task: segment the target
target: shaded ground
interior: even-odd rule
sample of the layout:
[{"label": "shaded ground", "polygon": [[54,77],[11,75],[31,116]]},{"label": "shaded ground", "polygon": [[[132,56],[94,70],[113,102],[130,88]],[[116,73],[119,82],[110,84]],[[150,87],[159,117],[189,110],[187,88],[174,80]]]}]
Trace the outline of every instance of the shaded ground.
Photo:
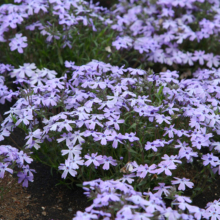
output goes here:
[{"label": "shaded ground", "polygon": [[58,177],[52,176],[50,174],[50,170],[42,164],[37,163],[33,163],[33,167],[36,169],[37,173],[34,177],[35,179],[33,183],[30,183],[28,189],[24,188],[19,184],[17,183],[17,179],[8,174],[5,178],[0,180],[0,187],[4,187],[3,197],[0,201],[0,219],[3,220],[47,220],[69,220],[73,218],[75,213],[79,210],[84,210],[89,204],[86,197],[83,194],[83,190],[78,187],[72,190],[67,189],[63,186],[55,186]]},{"label": "shaded ground", "polygon": [[[81,188],[77,187],[71,190],[62,186],[55,186],[60,178],[58,174],[50,175],[50,168],[37,162],[33,162],[30,166],[38,172],[34,176],[34,182],[29,184],[29,188],[24,188],[19,184],[17,182],[17,178],[13,178],[8,172],[4,179],[0,179],[0,220],[65,220],[69,220],[73,218],[75,213],[79,210],[84,211],[85,208],[90,205]],[[193,205],[196,205],[203,209],[207,203],[216,199],[217,201],[220,197],[220,178],[218,177],[216,181],[212,186],[211,191],[207,191],[197,197],[193,201]],[[24,135],[20,129],[16,129],[13,135],[13,138],[17,144],[21,146],[23,145]],[[5,105],[0,105],[0,113],[4,118],[3,113],[8,110],[12,104],[7,102]],[[8,139],[0,143],[3,145],[9,144],[15,147],[15,143]]]}]

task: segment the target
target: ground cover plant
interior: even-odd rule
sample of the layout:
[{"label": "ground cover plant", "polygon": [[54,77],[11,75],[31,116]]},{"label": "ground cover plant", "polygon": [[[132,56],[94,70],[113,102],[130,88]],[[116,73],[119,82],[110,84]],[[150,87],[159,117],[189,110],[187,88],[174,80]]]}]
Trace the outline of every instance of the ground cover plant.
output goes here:
[{"label": "ground cover plant", "polygon": [[79,65],[84,64],[95,58],[101,61],[106,61],[112,59],[113,62],[119,59],[116,52],[109,57],[109,53],[106,47],[110,45],[111,40],[117,36],[113,31],[109,32],[110,21],[107,9],[100,6],[83,1],[52,1],[15,1],[14,5],[12,0],[9,4],[3,4],[1,7],[1,37],[0,42],[6,42],[0,45],[1,51],[8,51],[1,54],[1,62],[11,64],[16,67],[25,63],[34,63],[40,68],[56,69],[60,77],[65,67],[63,62],[68,59],[74,60],[75,63]]},{"label": "ground cover plant", "polygon": [[[199,68],[210,68],[219,66],[219,1],[192,0],[186,1],[173,0],[143,1],[121,1],[112,8],[112,12],[116,19],[113,19],[112,28],[118,32],[118,37],[112,44],[118,51],[119,49],[126,53],[129,60],[133,60],[134,55],[136,65],[142,64],[143,67],[155,66],[155,62],[158,64],[156,70],[161,72],[161,68],[173,70],[178,70],[182,77],[190,76],[193,72]],[[127,53],[124,51],[130,51]]]},{"label": "ground cover plant", "polygon": [[[211,201],[202,209],[191,204],[194,197],[208,188],[220,173],[219,144],[220,125],[219,106],[220,91],[219,87],[220,77],[218,48],[219,24],[219,2],[212,0],[206,2],[201,0],[171,1],[121,1],[109,10],[90,2],[65,0],[16,1],[0,6],[1,37],[0,46],[2,54],[0,68],[0,104],[16,99],[15,105],[6,113],[7,116],[1,124],[0,141],[7,139],[17,126],[25,132],[26,145],[20,146],[0,145],[0,177],[4,178],[5,171],[18,176],[19,183],[26,187],[34,180],[34,171],[31,167],[31,161],[36,160],[51,166],[51,172],[57,171],[61,173],[62,183],[70,187],[74,184],[83,186],[86,194],[94,203],[83,212],[78,211],[74,219],[220,219],[219,200]],[[183,74],[188,68],[191,73],[190,79]]]}]

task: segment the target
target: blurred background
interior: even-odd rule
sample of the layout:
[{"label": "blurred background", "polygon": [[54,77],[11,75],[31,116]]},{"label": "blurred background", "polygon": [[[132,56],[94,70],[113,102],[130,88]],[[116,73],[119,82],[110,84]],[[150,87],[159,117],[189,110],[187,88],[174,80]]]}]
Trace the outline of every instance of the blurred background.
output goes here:
[{"label": "blurred background", "polygon": [[[109,8],[114,4],[118,2],[118,0],[93,0],[94,3],[100,2],[100,6],[106,7]],[[8,3],[14,3],[14,1],[12,0],[0,0],[0,5]],[[89,2],[90,2],[90,0],[86,0]],[[34,0],[29,0],[32,1]]]}]

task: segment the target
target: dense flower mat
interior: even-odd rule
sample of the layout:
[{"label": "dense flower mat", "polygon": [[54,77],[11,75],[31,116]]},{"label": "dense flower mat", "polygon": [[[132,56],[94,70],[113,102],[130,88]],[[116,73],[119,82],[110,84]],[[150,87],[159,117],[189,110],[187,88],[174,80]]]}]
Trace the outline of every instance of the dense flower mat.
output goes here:
[{"label": "dense flower mat", "polygon": [[[219,140],[220,128],[219,103],[220,93],[220,76],[218,48],[220,10],[219,1],[189,0],[128,1],[122,0],[109,10],[92,3],[80,0],[49,0],[27,1],[15,0],[14,3],[1,5],[0,10],[0,48],[2,54],[0,68],[0,103],[4,105],[5,101],[17,100],[1,124],[0,141],[7,139],[16,127],[25,130],[26,145],[19,146],[0,145],[0,177],[4,178],[5,172],[17,174],[18,180],[25,187],[34,180],[34,171],[31,167],[31,161],[37,160],[50,166],[60,172],[63,179],[80,184],[84,187],[86,195],[93,200],[93,204],[83,212],[78,211],[73,219],[212,219],[220,219],[220,201],[210,202],[202,209],[191,204],[194,197],[206,189],[220,172],[220,144]],[[186,178],[186,168],[196,174]],[[155,72],[158,67],[161,71]]]}]

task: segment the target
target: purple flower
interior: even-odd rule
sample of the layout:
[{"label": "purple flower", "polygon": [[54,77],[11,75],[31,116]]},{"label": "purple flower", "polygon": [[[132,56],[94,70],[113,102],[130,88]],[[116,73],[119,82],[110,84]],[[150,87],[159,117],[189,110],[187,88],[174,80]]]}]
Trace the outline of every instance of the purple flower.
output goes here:
[{"label": "purple flower", "polygon": [[166,217],[167,220],[175,220],[180,218],[182,216],[177,212],[179,211],[174,210],[173,211],[171,207],[168,207],[165,212],[165,213],[162,214]]},{"label": "purple flower", "polygon": [[190,135],[188,135],[188,131],[183,129],[179,130],[176,130],[176,135],[177,133],[178,137],[182,137],[182,135],[184,135],[188,137],[190,137]]},{"label": "purple flower", "polygon": [[203,163],[204,166],[208,166],[206,165],[211,164],[214,168],[217,164],[218,159],[219,161],[218,157],[213,155],[213,153],[209,154],[209,153],[205,155],[203,155],[201,159],[204,160]]},{"label": "purple flower", "polygon": [[114,201],[112,202],[120,201],[120,199],[119,194],[116,193],[114,189],[110,189],[109,192],[106,192],[102,193],[102,194],[99,198],[99,195],[95,200],[94,198],[94,203],[99,204],[99,203],[103,203],[107,205],[110,203],[108,202],[110,202]]},{"label": "purple flower", "polygon": [[98,125],[101,127],[103,127],[103,126],[98,119],[94,118],[90,120],[87,120],[85,124],[86,124],[87,128],[92,129],[90,130],[95,130],[95,126]]},{"label": "purple flower", "polygon": [[79,144],[81,144],[85,142],[85,138],[84,140],[82,137],[84,134],[84,132],[80,132],[80,130],[76,131],[73,133],[69,133],[71,134],[69,139],[66,140],[67,145],[68,143],[72,143],[74,146],[77,141],[78,139]]},{"label": "purple flower", "polygon": [[148,201],[140,196],[141,195],[133,195],[126,199],[127,200],[132,202],[136,205],[139,205],[143,207],[144,205],[148,206],[149,205],[149,201]]},{"label": "purple flower", "polygon": [[126,48],[125,49],[129,48],[132,44],[132,39],[130,37],[126,36],[122,37],[120,37],[115,41],[111,44],[116,47],[117,51],[118,50],[122,48]]},{"label": "purple flower", "polygon": [[88,160],[85,162],[85,164],[87,167],[92,163],[96,166],[100,166],[98,165],[102,164],[103,160],[102,155],[99,155],[97,156],[98,153],[92,153],[92,154],[91,156],[87,155],[83,156]]},{"label": "purple flower", "polygon": [[24,187],[28,187],[28,181],[33,182],[33,175],[29,175],[28,177],[27,173],[23,172],[25,173],[20,172],[16,175],[19,177],[18,182],[19,183],[23,182],[22,186]]},{"label": "purple flower", "polygon": [[0,178],[3,178],[4,176],[5,171],[7,171],[12,174],[13,174],[13,170],[10,168],[8,168],[9,163],[8,165],[8,163],[4,163],[4,164],[0,162]]},{"label": "purple flower", "polygon": [[150,166],[149,167],[146,163],[145,165],[141,165],[134,169],[133,170],[134,173],[136,171],[137,172],[137,176],[142,177],[140,178],[145,178],[148,173],[152,174],[156,172],[155,171],[156,166],[157,165],[153,164]]},{"label": "purple flower", "polygon": [[160,185],[158,187],[154,187],[153,191],[154,190],[157,190],[156,194],[160,197],[162,196],[162,193],[164,193],[166,197],[167,196],[169,195],[169,191],[166,189],[170,189],[172,187],[170,186],[165,186],[165,183],[157,183]]},{"label": "purple flower", "polygon": [[34,160],[27,155],[27,154],[22,151],[21,151],[17,154],[18,156],[17,163],[22,164],[23,166],[24,162],[25,161],[28,163],[30,163]]},{"label": "purple flower", "polygon": [[194,183],[188,181],[190,180],[185,178],[180,178],[174,177],[176,180],[171,181],[172,184],[179,184],[178,190],[183,190],[184,191],[185,190],[185,186],[190,187],[188,188],[193,188]]},{"label": "purple flower", "polygon": [[10,136],[10,132],[6,129],[5,129],[1,131],[0,136],[0,141],[4,140],[4,136]]},{"label": "purple flower", "polygon": [[137,38],[137,39],[134,43],[134,49],[139,51],[140,55],[141,54],[144,52],[149,52],[149,43],[148,43],[150,39],[143,37],[145,38]]},{"label": "purple flower", "polygon": [[220,175],[220,160],[219,160],[215,162],[217,163],[216,164],[215,168],[212,168],[214,174],[215,173],[218,171],[218,175]]},{"label": "purple flower", "polygon": [[192,58],[193,61],[199,61],[199,62],[200,65],[204,65],[204,59],[205,51],[204,51],[198,50],[200,51],[194,51],[194,56]]},{"label": "purple flower", "polygon": [[92,214],[85,212],[77,211],[76,216],[71,220],[85,220],[98,219],[98,216],[96,214]]},{"label": "purple flower", "polygon": [[170,116],[166,116],[158,114],[155,116],[157,122],[160,124],[163,124],[161,123],[166,122],[168,124],[170,124],[171,118]]},{"label": "purple flower", "polygon": [[17,34],[16,33],[15,38],[11,39],[11,42],[9,44],[11,51],[18,50],[19,53],[23,53],[23,48],[27,47],[28,44],[26,43],[27,39],[27,37],[22,37],[22,34]]},{"label": "purple flower", "polygon": [[126,90],[127,92],[128,88],[125,84],[119,83],[117,85],[113,87],[116,92],[122,93],[124,89],[125,92]]},{"label": "purple flower", "polygon": [[197,139],[193,141],[192,142],[192,146],[195,147],[200,150],[202,146],[207,146],[208,148],[209,145],[210,144],[201,139]]},{"label": "purple flower", "polygon": [[186,148],[181,148],[179,152],[179,158],[183,158],[184,157],[186,158],[188,162],[192,162],[193,160],[192,156],[193,157],[198,157],[198,153],[193,151],[191,147],[184,147]]},{"label": "purple flower", "polygon": [[27,145],[32,143],[33,142],[33,138],[41,139],[42,131],[39,129],[35,130],[34,132],[30,131],[28,135],[29,136],[27,136],[24,138],[29,140],[26,142]]},{"label": "purple flower", "polygon": [[66,140],[66,145],[69,146],[69,145],[71,146],[76,144],[76,143],[78,139],[79,144],[81,144],[85,142],[85,140],[81,137],[84,136],[84,132],[79,133],[81,132],[79,130],[77,131],[73,132],[75,133],[70,133],[70,132],[67,134],[65,133],[60,136],[64,137],[62,138],[57,139],[57,142],[60,143],[62,141]]},{"label": "purple flower", "polygon": [[168,111],[170,115],[173,115],[174,113],[174,111],[179,111],[179,109],[177,108],[173,108],[174,104],[172,103],[168,103],[168,107],[164,110],[161,112],[165,112]]},{"label": "purple flower", "polygon": [[82,148],[80,144],[74,146],[73,144],[69,144],[66,146],[70,149],[66,150],[61,150],[62,155],[64,155],[68,154],[68,158],[71,159],[73,159],[73,155],[80,155],[81,153]]},{"label": "purple flower", "polygon": [[14,14],[15,13],[10,13],[12,14],[8,14],[7,16],[4,16],[4,23],[3,23],[5,28],[8,27],[15,29],[17,27],[17,23],[22,23],[19,21],[18,20]]},{"label": "purple flower", "polygon": [[113,133],[114,138],[113,142],[112,147],[116,149],[118,147],[118,143],[119,143],[123,144],[122,140],[125,139],[124,134],[123,136],[120,132],[119,134],[118,135],[116,132],[115,137]]},{"label": "purple flower", "polygon": [[48,107],[51,106],[56,106],[59,98],[59,96],[54,94],[50,94],[50,96],[45,98],[46,99],[42,99],[43,106],[44,105]]},{"label": "purple flower", "polygon": [[214,209],[210,209],[204,213],[204,216],[208,217],[206,218],[208,219],[215,220],[220,219],[220,209],[219,208],[217,209],[212,208]]},{"label": "purple flower", "polygon": [[130,141],[131,142],[137,141],[140,139],[134,135],[136,135],[137,134],[132,132],[130,133],[125,133],[124,137]]},{"label": "purple flower", "polygon": [[212,53],[208,53],[210,54],[206,54],[204,57],[206,61],[207,60],[208,61],[206,65],[210,68],[213,66],[214,66],[218,67],[219,65],[219,56],[214,56],[214,54]]},{"label": "purple flower", "polygon": [[33,169],[31,169],[30,170],[29,165],[23,165],[22,167],[23,171],[25,174],[29,173],[29,176],[33,176],[33,173],[31,172],[35,172],[35,173],[37,172]]},{"label": "purple flower", "polygon": [[150,150],[151,149],[155,152],[159,151],[158,150],[157,148],[162,146],[158,143],[151,142],[147,142],[147,144],[145,144],[145,150]]},{"label": "purple flower", "polygon": [[101,140],[101,144],[104,145],[108,144],[107,143],[107,141],[113,141],[114,137],[115,136],[107,135],[102,133],[101,132],[98,136],[93,138],[95,142],[96,141],[97,141]]},{"label": "purple flower", "polygon": [[108,157],[104,155],[103,158],[102,164],[103,163],[104,164],[103,167],[104,170],[109,170],[110,167],[109,166],[110,164],[114,166],[118,165],[117,164],[116,160],[113,159],[112,156],[110,156]]},{"label": "purple flower", "polygon": [[133,219],[133,216],[132,209],[137,208],[138,208],[138,206],[130,205],[124,205],[122,209],[121,209],[117,212],[116,217],[118,219]]},{"label": "purple flower", "polygon": [[75,155],[74,158],[70,159],[70,164],[73,170],[74,169],[79,169],[79,166],[77,165],[81,165],[81,167],[84,163],[84,160],[81,160],[81,157],[79,155]]},{"label": "purple flower", "polygon": [[68,173],[72,174],[70,175],[74,177],[75,177],[77,173],[73,168],[72,169],[71,163],[69,159],[67,159],[66,161],[65,159],[65,164],[62,164],[62,162],[58,168],[59,170],[63,170],[63,173],[61,177],[65,179]]},{"label": "purple flower", "polygon": [[174,136],[173,132],[174,134],[176,130],[175,128],[174,130],[174,125],[171,125],[169,128],[165,127],[164,130],[166,131],[163,136],[167,136],[165,135],[168,134],[169,138],[173,138]]},{"label": "purple flower", "polygon": [[189,205],[190,204],[187,204],[192,202],[190,198],[183,196],[175,195],[176,199],[171,203],[174,205],[178,205],[178,207],[182,210],[188,209],[190,213],[195,213],[198,209],[198,207]]},{"label": "purple flower", "polygon": [[60,133],[64,128],[68,131],[72,131],[72,126],[71,128],[70,124],[73,123],[75,124],[76,122],[72,120],[64,120],[66,121],[58,122],[55,123],[51,126],[50,130],[54,131],[58,130]]},{"label": "purple flower", "polygon": [[[137,69],[129,67],[127,70],[128,70],[131,75],[137,76],[142,75],[146,75],[146,71],[145,71],[141,69]],[[135,94],[134,95],[135,97]]]},{"label": "purple flower", "polygon": [[42,143],[42,141],[38,140],[32,140],[28,145],[26,142],[26,148],[32,148],[33,147],[38,150],[40,147],[39,143]]},{"label": "purple flower", "polygon": [[212,210],[215,209],[219,209],[220,205],[220,200],[215,200],[212,202],[207,203],[206,207],[206,211]]},{"label": "purple flower", "polygon": [[105,112],[104,115],[106,118],[110,118],[108,117],[115,115],[113,116],[120,115],[121,111],[117,108],[104,108],[103,112],[104,111]]},{"label": "purple flower", "polygon": [[33,120],[33,115],[31,115],[27,113],[24,112],[20,114],[19,117],[19,118],[15,124],[17,126],[21,123],[23,122],[26,126],[27,125],[29,124],[29,120]]},{"label": "purple flower", "polygon": [[136,178],[135,174],[130,174],[126,175],[122,175],[124,176],[117,181],[121,181],[122,183],[129,182],[127,183],[132,184],[132,181],[133,183],[135,176]]},{"label": "purple flower", "polygon": [[124,123],[124,120],[122,119],[118,119],[121,117],[119,116],[114,116],[114,118],[110,118],[112,117],[108,118],[108,120],[111,120],[106,122],[107,126],[115,125],[114,126],[114,128],[117,130],[121,129],[120,128],[118,124],[120,123]]},{"label": "purple flower", "polygon": [[159,174],[163,172],[165,172],[166,175],[171,176],[172,174],[170,170],[172,170],[176,169],[176,164],[175,166],[172,162],[168,161],[163,161],[159,163],[158,166],[159,167],[161,168],[155,170],[155,173]]},{"label": "purple flower", "polygon": [[175,155],[168,156],[166,153],[161,159],[162,159],[166,161],[170,161],[174,164],[175,163],[181,163],[179,164],[183,163],[179,160],[177,160],[178,156],[177,155],[173,156]]}]

